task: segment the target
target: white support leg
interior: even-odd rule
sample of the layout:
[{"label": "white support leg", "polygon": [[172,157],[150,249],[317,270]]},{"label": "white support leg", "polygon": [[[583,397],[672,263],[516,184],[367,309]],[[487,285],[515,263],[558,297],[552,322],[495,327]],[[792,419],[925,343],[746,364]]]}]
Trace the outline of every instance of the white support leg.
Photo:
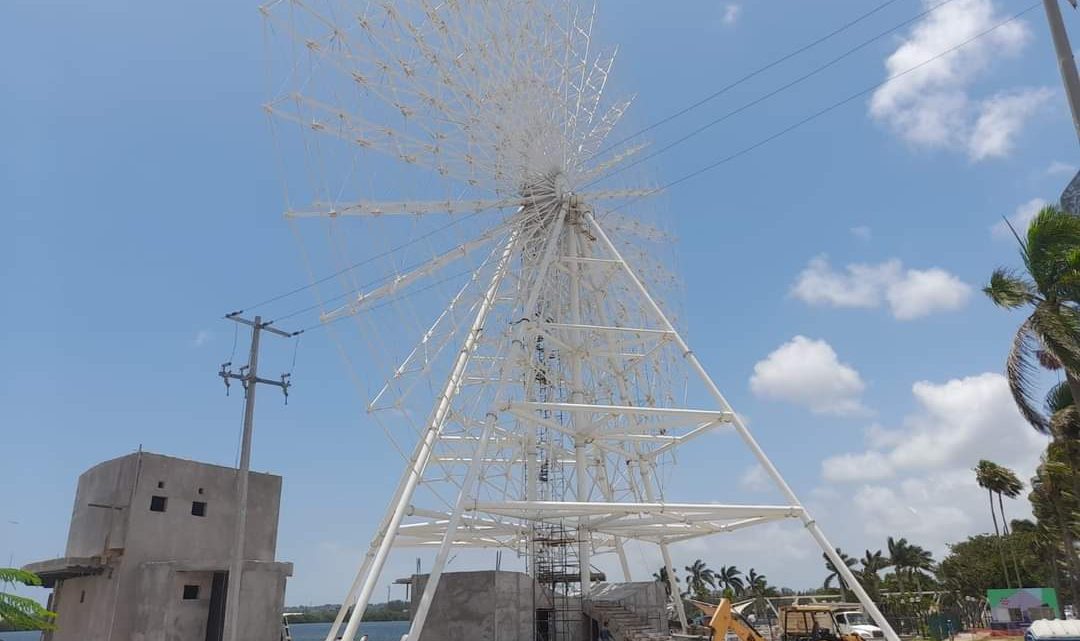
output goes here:
[{"label": "white support leg", "polygon": [[[353,603],[353,612],[342,636],[342,641],[353,641],[401,522],[414,492],[422,477],[435,442],[450,410],[453,399],[460,387],[462,376],[476,347],[513,254],[513,248],[517,245],[518,231],[514,230],[511,234],[477,312],[476,316],[453,368],[435,411],[415,455],[406,472],[406,481],[385,528],[377,533],[372,546],[377,548]],[[332,629],[327,641],[334,641]]]},{"label": "white support leg", "polygon": [[[594,456],[601,461],[597,471],[597,478],[606,501],[614,502],[614,495],[604,462],[603,453],[598,448],[594,448]],[[616,554],[619,561],[622,574],[623,582],[631,582],[631,573],[626,554],[623,537],[614,536]]]},{"label": "white support leg", "polygon": [[[685,633],[688,629],[688,624],[682,598],[678,587],[677,580],[674,570],[668,545],[666,542],[661,541],[659,545],[667,575],[672,597],[680,624]],[[652,462],[639,458],[637,465],[647,499],[651,504],[656,501],[651,468]]]},{"label": "white support leg", "polygon": [[[591,590],[591,583],[590,534],[587,528],[588,517],[583,515],[578,517],[578,552],[580,568],[581,595],[583,599],[587,598]],[[577,501],[582,502],[588,502],[588,478],[586,466],[586,449],[584,439],[575,439],[576,489]]]},{"label": "white support leg", "polygon": [[[747,429],[695,355],[618,251],[609,238],[590,213],[588,219],[596,234],[620,263],[623,269],[657,317],[672,334],[684,357],[695,371],[724,411],[732,412],[734,426],[741,437],[792,506],[803,507],[793,491]],[[835,566],[873,620],[883,631],[888,641],[900,641],[898,636],[851,572],[842,561],[808,512],[803,508],[800,516],[806,528]]]},{"label": "white support leg", "polygon": [[[591,535],[588,528],[589,517],[579,516],[577,525],[578,541],[578,558],[580,570],[581,599],[587,599],[591,589]],[[574,437],[576,472],[576,497],[579,502],[587,502],[589,498],[586,453],[586,443],[582,437]],[[582,324],[582,302],[581,297],[582,267],[581,263],[574,263],[570,268],[570,307],[571,323]],[[582,404],[586,402],[584,391],[584,380],[581,359],[575,356],[571,363],[571,403]],[[579,223],[574,223],[567,231],[567,248],[569,256],[576,257],[584,257]],[[587,418],[580,412],[573,412],[572,417],[575,432],[582,432]],[[577,332],[578,349],[584,350],[582,343],[585,339],[582,333]]]},{"label": "white support leg", "polygon": [[[409,630],[408,641],[419,641],[439,583],[443,572],[466,506],[466,502],[473,498],[473,492],[492,432],[497,421],[496,411],[501,391],[505,386],[505,379],[491,411],[488,415],[478,444],[461,487],[433,565]],[[503,372],[510,371],[508,366]]]}]

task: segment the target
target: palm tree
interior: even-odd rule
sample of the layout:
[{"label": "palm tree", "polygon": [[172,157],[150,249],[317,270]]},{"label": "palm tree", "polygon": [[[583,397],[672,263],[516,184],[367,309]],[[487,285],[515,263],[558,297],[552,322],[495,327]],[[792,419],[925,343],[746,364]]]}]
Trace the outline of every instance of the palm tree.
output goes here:
[{"label": "palm tree", "polygon": [[[911,545],[907,542],[906,538],[895,539],[890,536],[887,540],[888,562],[889,566],[893,567],[898,590],[903,598],[907,594],[906,585],[904,580],[907,569],[913,564],[912,551]],[[905,597],[902,601],[907,602]]]},{"label": "palm tree", "polygon": [[879,591],[880,580],[879,571],[889,566],[889,563],[880,549],[872,553],[868,548],[864,556],[859,561],[862,566],[858,574],[864,588],[871,596],[872,600],[878,601],[880,597],[880,589]]},{"label": "palm tree", "polygon": [[1080,603],[1080,560],[1077,559],[1075,530],[1077,518],[1076,510],[1078,498],[1070,492],[1069,476],[1076,476],[1076,471],[1068,464],[1057,459],[1061,449],[1050,447],[1031,482],[1032,491],[1029,497],[1035,514],[1041,524],[1046,523],[1050,529],[1057,532],[1061,539],[1063,556],[1071,578],[1070,589],[1074,603]]},{"label": "palm tree", "polygon": [[762,574],[758,574],[754,568],[750,568],[746,574],[746,593],[750,595],[754,600],[754,607],[756,615],[760,618],[762,607],[766,598],[776,592],[767,584],[767,577]]},{"label": "palm tree", "polygon": [[[35,630],[51,630],[55,628],[52,622],[56,615],[42,607],[35,600],[6,592],[0,591],[0,620],[13,625],[18,628],[23,628]],[[0,586],[20,584],[28,586],[41,586],[41,581],[35,574],[13,568],[0,568]]]},{"label": "palm tree", "polygon": [[[663,584],[666,592],[669,597],[671,596],[671,580],[670,582],[666,566],[661,566],[658,571],[653,573],[653,576],[655,580]],[[679,577],[675,576],[675,583],[680,582]]]},{"label": "palm tree", "polygon": [[[977,484],[988,491],[989,501],[995,532],[998,542],[998,549],[1005,578],[1006,587],[1011,588],[1011,581],[1009,575],[995,507],[994,497],[995,493],[1005,491],[1011,488],[1004,472],[1008,469],[984,459],[979,461],[977,465],[973,470],[976,475]],[[1015,476],[1009,469],[1008,473],[1015,481]],[[1001,518],[1004,522],[1004,513]],[[1019,488],[1015,492],[1019,494]]]},{"label": "palm tree", "polygon": [[[834,580],[838,583],[841,589],[841,599],[847,602],[849,587],[842,577],[839,571],[827,554],[822,554],[825,564],[828,574],[823,583],[823,589],[831,589]],[[837,547],[836,551],[842,561],[849,569],[855,567],[857,563],[855,559],[843,552]]]},{"label": "palm tree", "polygon": [[908,573],[910,577],[914,578],[916,585],[916,590],[922,593],[922,581],[932,579],[931,574],[935,569],[936,565],[931,552],[917,545],[911,545],[909,549],[910,559],[908,569]]},{"label": "palm tree", "polygon": [[688,573],[687,578],[688,589],[699,599],[703,599],[707,597],[709,593],[707,588],[715,588],[716,579],[714,571],[708,568],[704,561],[699,559],[694,561],[691,565],[684,568]]},{"label": "palm tree", "polygon": [[[1051,389],[1046,398],[1045,407],[1050,417],[1049,421],[1050,429],[1054,442],[1067,463],[1075,469],[1080,469],[1080,414],[1074,401],[1071,390],[1066,383],[1060,383]],[[1072,478],[1072,493],[1074,497],[1080,497],[1080,474],[1074,474]]]},{"label": "palm tree", "polygon": [[717,585],[720,589],[729,590],[736,595],[740,594],[744,589],[744,583],[740,575],[743,574],[733,565],[731,566],[722,566],[715,576]]},{"label": "palm tree", "polygon": [[1036,361],[1044,366],[1063,369],[1075,403],[1080,403],[1080,314],[1075,305],[1080,299],[1080,224],[1080,218],[1051,205],[1042,209],[1029,224],[1025,240],[1017,235],[1026,274],[1003,268],[995,269],[984,292],[997,305],[1010,310],[1028,306],[1032,312],[1021,324],[1014,337],[1006,365],[1007,379],[1016,405],[1027,421],[1041,433],[1050,433],[1049,419],[1037,408],[1034,400]]}]

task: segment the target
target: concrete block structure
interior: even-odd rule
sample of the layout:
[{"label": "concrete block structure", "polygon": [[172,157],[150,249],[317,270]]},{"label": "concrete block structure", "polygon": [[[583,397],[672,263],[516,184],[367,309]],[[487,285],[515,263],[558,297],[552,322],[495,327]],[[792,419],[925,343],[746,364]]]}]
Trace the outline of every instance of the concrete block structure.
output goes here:
[{"label": "concrete block structure", "polygon": [[[40,575],[46,587],[54,588],[48,606],[58,613],[56,631],[44,634],[45,641],[218,641],[222,638],[230,558],[236,520],[236,469],[141,452],[100,463],[80,475],[64,557],[31,564],[24,568]],[[282,478],[270,474],[250,473],[244,568],[241,587],[240,628],[244,641],[279,641],[286,578],[292,574],[292,564],[274,561]]]},{"label": "concrete block structure", "polygon": [[[525,573],[506,571],[445,572],[438,586],[427,621],[419,641],[517,641],[533,639],[536,611],[549,609],[551,605],[550,593]],[[416,612],[419,601],[427,583],[428,575],[412,576],[412,612]]]},{"label": "concrete block structure", "polygon": [[[547,588],[527,574],[509,571],[445,572],[435,593],[431,608],[419,641],[596,641],[602,638],[601,629],[611,633],[609,638],[621,641],[668,639],[667,595],[664,586],[658,582],[594,583],[589,599],[583,602],[577,597],[561,602]],[[555,629],[549,624],[555,607],[564,607],[576,617],[574,625]],[[412,612],[416,612],[429,575],[414,575],[409,582],[412,586]]]}]

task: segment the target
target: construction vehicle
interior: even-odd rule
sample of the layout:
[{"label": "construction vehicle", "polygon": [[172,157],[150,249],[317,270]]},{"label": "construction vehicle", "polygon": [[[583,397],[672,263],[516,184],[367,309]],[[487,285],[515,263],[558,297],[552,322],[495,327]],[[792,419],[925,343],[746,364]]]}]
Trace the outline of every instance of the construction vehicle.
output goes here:
[{"label": "construction vehicle", "polygon": [[[780,626],[782,632],[781,641],[867,641],[885,636],[880,629],[868,623],[860,610],[849,604],[796,604],[779,608]],[[711,641],[734,641],[729,635],[736,637],[741,641],[766,641],[763,637],[746,618],[732,609],[732,605],[728,599],[722,599],[716,605],[693,600],[689,601],[709,618],[707,625],[711,632]]]},{"label": "construction vehicle", "polygon": [[689,601],[709,618],[707,626],[711,631],[711,641],[727,641],[729,633],[737,637],[741,641],[766,641],[746,618],[732,609],[732,604],[728,599],[724,598],[716,605],[693,600]]},{"label": "construction vehicle", "polygon": [[806,604],[798,605],[782,606],[779,610],[782,641],[864,641],[885,636],[878,626],[870,625],[861,611],[849,604]]}]

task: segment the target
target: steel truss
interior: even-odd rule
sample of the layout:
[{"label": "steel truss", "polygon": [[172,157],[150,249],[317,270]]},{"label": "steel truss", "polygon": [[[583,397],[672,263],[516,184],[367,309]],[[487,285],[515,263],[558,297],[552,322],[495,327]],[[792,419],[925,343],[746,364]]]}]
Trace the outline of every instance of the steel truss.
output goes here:
[{"label": "steel truss", "polygon": [[[837,554],[829,542],[595,217],[587,203],[570,194],[560,194],[557,206],[524,205],[506,223],[494,264],[483,266],[486,284],[443,391],[360,568],[330,639],[336,638],[346,607],[354,608],[342,638],[352,640],[390,550],[397,545],[437,549],[433,568],[414,617],[409,638],[418,640],[452,547],[503,547],[538,556],[536,550],[553,532],[568,533],[576,543],[576,556],[565,562],[579,573],[575,587],[580,596],[590,593],[593,554],[614,553],[629,579],[623,543],[632,539],[658,545],[670,578],[675,576],[669,546],[687,540],[785,519],[798,519],[830,559]],[[717,429],[734,430],[787,501],[781,505],[694,504],[665,500],[654,470],[677,447]],[[671,360],[679,361],[709,391],[714,408],[679,407],[653,376]],[[452,485],[457,496],[447,510],[418,506],[418,489],[429,483]],[[853,576],[843,576],[870,614],[894,641],[895,635]],[[574,482],[562,495],[544,492],[548,477],[555,468]],[[533,567],[534,574],[552,573],[551,568]],[[833,561],[844,575],[847,566],[834,557]]]},{"label": "steel truss", "polygon": [[[435,559],[408,636],[418,641],[452,548],[499,547],[524,555],[533,576],[546,581],[566,604],[591,592],[594,555],[614,554],[625,580],[631,577],[624,544],[632,540],[656,545],[669,577],[674,578],[670,547],[680,542],[790,518],[801,522],[891,641],[898,638],[727,401],[647,286],[658,281],[645,252],[624,255],[629,235],[655,240],[662,235],[642,223],[602,212],[606,202],[641,198],[655,191],[597,186],[633,161],[645,145],[604,144],[631,102],[605,98],[616,52],[599,48],[591,35],[597,7],[574,0],[402,0],[356,3],[345,0],[269,0],[262,9],[270,32],[283,35],[293,56],[265,111],[304,140],[281,155],[307,158],[313,186],[286,215],[298,224],[324,223],[333,233],[334,257],[345,255],[340,224],[439,217],[475,223],[452,242],[425,234],[431,254],[393,256],[389,274],[368,286],[348,285],[357,262],[337,271],[346,287],[346,301],[324,306],[323,322],[366,321],[366,314],[424,288],[444,272],[468,264],[464,281],[415,343],[398,354],[396,344],[379,346],[379,354],[394,353],[394,367],[366,406],[371,415],[399,417],[417,409],[424,417],[407,419],[418,438],[326,641],[353,640],[393,547],[433,548]],[[667,497],[660,472],[679,448],[719,429],[736,434],[780,492],[780,505],[693,504]],[[356,157],[378,156],[411,177],[423,175],[435,181],[422,201],[359,200],[349,188],[352,176],[326,176]],[[690,403],[675,391],[679,380],[691,380],[701,390]],[[685,625],[681,599],[675,598],[678,616]]]}]

